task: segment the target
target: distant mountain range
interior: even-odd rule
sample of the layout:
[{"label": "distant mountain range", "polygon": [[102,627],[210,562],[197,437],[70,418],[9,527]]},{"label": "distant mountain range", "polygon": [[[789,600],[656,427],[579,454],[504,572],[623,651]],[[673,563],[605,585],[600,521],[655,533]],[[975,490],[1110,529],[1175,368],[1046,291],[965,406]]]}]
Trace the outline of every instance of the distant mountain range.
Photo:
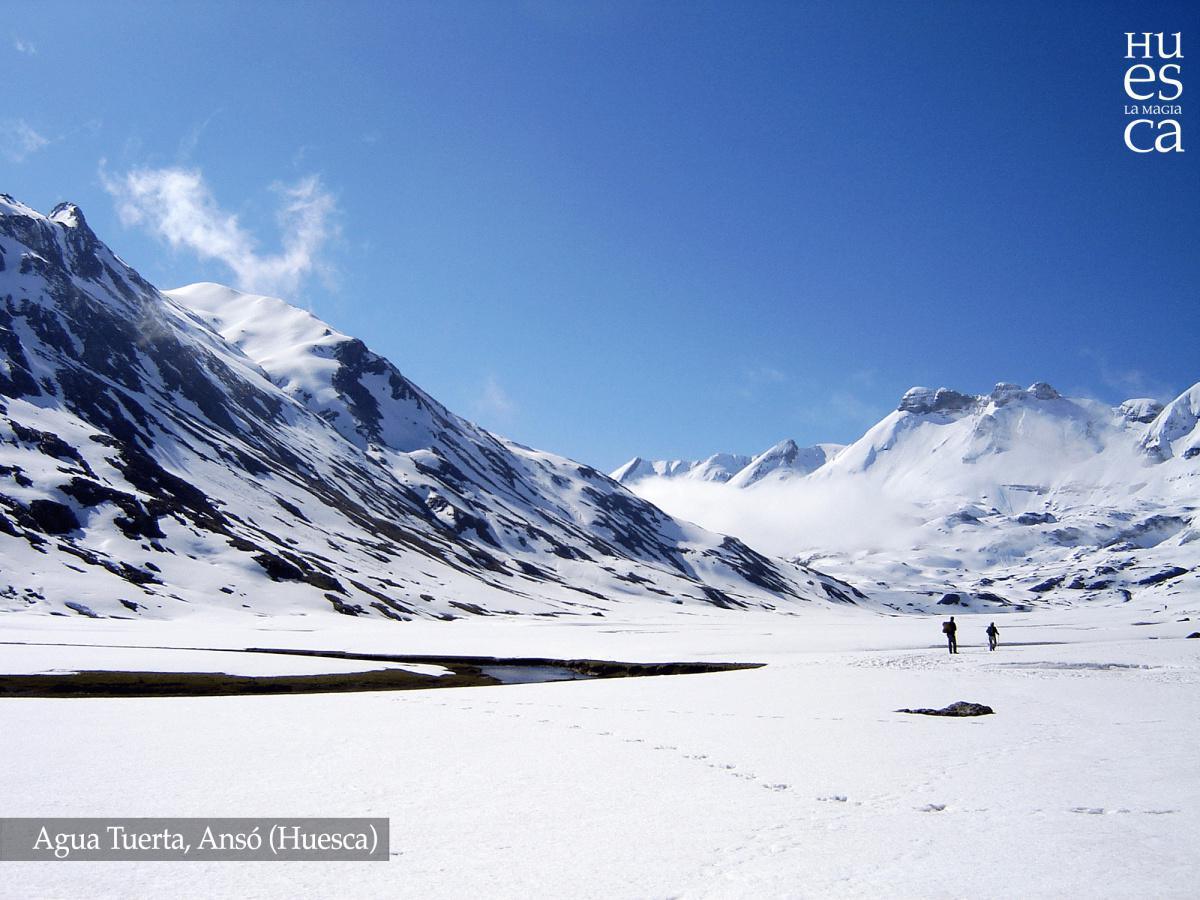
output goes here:
[{"label": "distant mountain range", "polygon": [[845,603],[865,599],[854,588],[799,564],[766,557],[741,542],[673,518],[589,466],[503,439],[451,413],[366,344],[281,301],[207,283],[160,293],[95,236],[78,207],[65,203],[46,216],[0,194],[0,610],[80,616],[175,617],[200,609],[285,615],[342,614],[398,619],[497,614],[594,615],[633,606],[682,611],[698,607],[793,609],[812,603]]},{"label": "distant mountain range", "polygon": [[[849,446],[823,445],[802,449],[787,440],[740,466],[727,465],[711,477],[709,462],[630,461],[612,476],[676,514],[722,529],[855,581],[878,600],[902,609],[935,605],[981,608],[1048,603],[1123,602],[1142,590],[1171,597],[1200,589],[1200,383],[1165,404],[1149,398],[1130,399],[1114,408],[1094,401],[1066,398],[1045,382],[1027,387],[1002,382],[985,396],[916,386],[903,395],[896,409]],[[742,462],[743,457],[720,453],[709,459]],[[698,477],[718,485],[690,486],[688,480]]]},{"label": "distant mountain range", "polygon": [[802,448],[789,438],[752,457],[728,453],[718,453],[700,461],[670,460],[645,460],[637,456],[614,471],[611,476],[620,483],[630,485],[648,477],[681,478],[706,482],[727,483],[735,487],[746,487],[771,476],[778,478],[809,474],[829,462],[843,449],[844,445],[825,443]]}]

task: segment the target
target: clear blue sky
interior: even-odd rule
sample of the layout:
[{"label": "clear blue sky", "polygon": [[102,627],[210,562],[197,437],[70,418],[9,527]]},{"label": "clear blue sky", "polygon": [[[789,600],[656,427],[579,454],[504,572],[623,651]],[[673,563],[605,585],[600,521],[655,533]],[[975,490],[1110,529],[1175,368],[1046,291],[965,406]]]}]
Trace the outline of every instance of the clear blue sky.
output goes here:
[{"label": "clear blue sky", "polygon": [[[1200,91],[1200,6],[1192,4],[849,2],[823,3],[60,3],[6,2],[0,49],[5,101],[0,116],[0,189],[42,210],[71,198],[113,248],[159,286],[236,278],[230,265],[156,233],[154,199],[143,198],[140,221],[117,213],[130,173],[188,172],[217,224],[233,213],[249,278],[290,238],[276,215],[287,188],[306,183],[321,207],[289,298],[369,343],[451,408],[516,439],[611,469],[630,456],[697,457],[719,449],[751,453],[788,436],[803,442],[854,439],[915,383],[984,392],[997,380],[1047,380],[1065,390],[1110,400],[1176,392],[1200,379],[1200,145],[1194,98]],[[1184,154],[1132,154],[1122,144],[1124,31],[1184,32]]]}]

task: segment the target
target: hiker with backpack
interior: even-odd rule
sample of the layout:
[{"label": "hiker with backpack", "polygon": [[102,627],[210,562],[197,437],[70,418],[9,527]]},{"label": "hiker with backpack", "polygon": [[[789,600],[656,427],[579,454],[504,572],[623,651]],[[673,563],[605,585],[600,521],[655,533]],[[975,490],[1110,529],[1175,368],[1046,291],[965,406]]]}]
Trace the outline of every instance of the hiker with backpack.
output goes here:
[{"label": "hiker with backpack", "polygon": [[947,637],[949,654],[958,654],[956,636],[957,626],[952,615],[949,620],[943,623],[942,630]]},{"label": "hiker with backpack", "polygon": [[986,630],[989,646],[989,650],[993,651],[996,649],[998,642],[998,629],[993,621],[989,625]]}]

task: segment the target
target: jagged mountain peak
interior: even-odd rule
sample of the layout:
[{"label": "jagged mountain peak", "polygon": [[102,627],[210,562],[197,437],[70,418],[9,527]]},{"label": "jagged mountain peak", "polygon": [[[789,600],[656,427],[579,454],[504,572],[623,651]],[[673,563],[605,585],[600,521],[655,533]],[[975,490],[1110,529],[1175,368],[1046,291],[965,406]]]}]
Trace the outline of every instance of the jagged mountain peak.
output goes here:
[{"label": "jagged mountain peak", "polygon": [[44,223],[52,223],[78,232],[96,243],[100,243],[88,223],[81,207],[71,201],[63,201],[55,205],[49,214],[44,214],[24,204],[7,194],[0,194],[0,218],[22,218]]},{"label": "jagged mountain peak", "polygon": [[47,218],[52,221],[56,222],[70,228],[74,228],[91,231],[81,208],[73,202],[64,201],[55,206]]},{"label": "jagged mountain peak", "polygon": [[997,383],[987,398],[994,404],[998,406],[1013,402],[1030,401],[1049,401],[1061,399],[1061,394],[1052,386],[1045,382],[1036,382],[1025,388],[1013,383],[1003,382]]},{"label": "jagged mountain peak", "polygon": [[778,478],[802,477],[817,470],[832,458],[836,451],[830,450],[837,445],[816,445],[801,448],[793,439],[785,439],[757,455],[728,482],[733,487],[749,487],[769,477]]},{"label": "jagged mountain peak", "polygon": [[962,411],[972,408],[978,401],[979,397],[964,394],[945,387],[934,389],[916,385],[905,392],[897,407],[898,411],[919,414],[942,413],[948,414]]},{"label": "jagged mountain peak", "polygon": [[1049,384],[1045,382],[1037,382],[1026,388],[1026,395],[1034,399],[1044,401],[1061,399],[1061,394]]},{"label": "jagged mountain peak", "polygon": [[998,407],[1013,403],[1032,401],[1052,401],[1062,399],[1061,394],[1047,382],[1036,382],[1025,388],[1011,382],[998,382],[988,395],[974,395],[943,387],[935,389],[919,386],[911,388],[905,392],[897,406],[898,411],[921,415],[939,414],[944,415],[953,415],[972,411],[988,403]]},{"label": "jagged mountain peak", "polygon": [[[79,207],[71,203],[59,203],[48,217],[5,194],[0,196],[0,264],[7,268],[16,267],[18,276],[30,276],[30,288],[44,282],[59,293],[70,290],[73,284],[79,301],[86,304],[85,294],[90,294],[92,301],[100,299],[95,289],[105,296],[105,301],[131,308],[144,305],[144,298],[155,296],[157,292],[93,233]],[[26,297],[34,302],[45,291],[26,291]],[[91,284],[90,290],[80,290],[80,282]]]},{"label": "jagged mountain peak", "polygon": [[622,484],[628,484],[651,473],[648,462],[639,456],[635,456],[627,462],[610,473],[610,477]]},{"label": "jagged mountain peak", "polygon": [[842,449],[842,445],[827,443],[801,448],[793,439],[785,439],[753,457],[737,454],[720,452],[698,461],[678,460],[651,460],[635,457],[612,473],[611,477],[623,484],[632,484],[648,478],[685,479],[691,481],[726,483],[734,487],[744,487],[757,482],[768,475],[783,477],[802,476],[815,470],[832,458]]}]

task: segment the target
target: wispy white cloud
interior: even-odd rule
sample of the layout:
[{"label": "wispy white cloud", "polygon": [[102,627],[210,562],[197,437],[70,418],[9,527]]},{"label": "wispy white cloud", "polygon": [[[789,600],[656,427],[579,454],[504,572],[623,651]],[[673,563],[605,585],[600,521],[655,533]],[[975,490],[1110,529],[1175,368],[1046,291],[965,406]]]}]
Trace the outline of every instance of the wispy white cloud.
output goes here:
[{"label": "wispy white cloud", "polygon": [[210,124],[223,110],[217,109],[206,118],[196,123],[192,127],[180,142],[178,150],[178,160],[182,163],[189,162],[204,132]]},{"label": "wispy white cloud", "polygon": [[0,121],[0,154],[13,163],[21,163],[31,155],[50,143],[50,140],[38,132],[23,119]]},{"label": "wispy white cloud", "polygon": [[[1108,391],[1125,399],[1139,397],[1155,398],[1165,402],[1174,398],[1178,393],[1178,386],[1170,385],[1148,375],[1144,371],[1119,364],[1113,364],[1105,353],[1087,347],[1080,349],[1080,354],[1093,362],[1100,381]],[[1086,395],[1086,391],[1078,391],[1081,393]]]},{"label": "wispy white cloud", "polygon": [[788,377],[787,373],[777,368],[766,365],[761,365],[748,369],[745,373],[746,380],[753,384],[779,384],[787,381]]},{"label": "wispy white cloud", "polygon": [[477,415],[492,422],[504,422],[511,419],[517,408],[515,402],[493,375],[488,375],[484,383],[480,397],[476,405]]},{"label": "wispy white cloud", "polygon": [[183,247],[203,258],[215,260],[230,268],[240,289],[295,299],[302,282],[313,274],[328,274],[328,267],[320,255],[338,231],[333,221],[336,211],[335,197],[323,188],[318,176],[308,176],[291,185],[272,185],[281,200],[277,216],[281,234],[281,251],[272,255],[259,253],[256,238],[241,225],[237,215],[221,209],[199,169],[177,167],[136,169],[119,176],[111,176],[101,167],[101,177],[107,191],[114,197],[123,224],[143,226],[176,248]]},{"label": "wispy white cloud", "polygon": [[774,366],[763,364],[757,364],[743,368],[739,378],[729,386],[742,401],[754,401],[763,393],[768,392],[789,381],[790,377],[788,373]]},{"label": "wispy white cloud", "polygon": [[33,56],[37,54],[37,48],[34,44],[19,37],[16,37],[13,43],[14,49],[21,54]]}]

